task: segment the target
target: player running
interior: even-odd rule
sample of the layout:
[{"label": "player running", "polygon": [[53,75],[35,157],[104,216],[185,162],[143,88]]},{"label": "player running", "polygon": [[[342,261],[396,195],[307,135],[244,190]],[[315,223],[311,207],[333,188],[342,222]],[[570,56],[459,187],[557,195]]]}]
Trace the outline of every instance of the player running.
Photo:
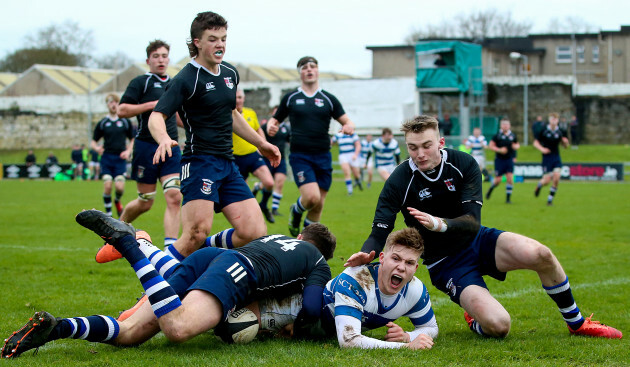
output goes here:
[{"label": "player running", "polygon": [[552,183],[547,200],[547,205],[551,206],[559,184],[562,167],[562,163],[559,150],[559,145],[562,144],[565,148],[569,146],[569,142],[566,131],[562,130],[558,125],[559,117],[558,113],[550,113],[548,117],[549,122],[544,128],[540,129],[538,134],[535,138],[533,146],[542,153],[542,158],[543,176],[538,183],[534,193],[537,198],[543,186]]}]

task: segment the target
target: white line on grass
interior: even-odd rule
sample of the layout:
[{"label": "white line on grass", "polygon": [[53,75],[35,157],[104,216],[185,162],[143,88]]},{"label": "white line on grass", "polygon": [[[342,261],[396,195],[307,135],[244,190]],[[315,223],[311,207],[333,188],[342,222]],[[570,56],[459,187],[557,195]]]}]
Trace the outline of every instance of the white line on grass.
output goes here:
[{"label": "white line on grass", "polygon": [[93,249],[85,248],[80,248],[58,247],[50,247],[28,246],[17,245],[5,244],[0,244],[0,248],[7,249],[16,249],[30,251],[53,251],[74,252],[81,251],[90,252],[94,252],[99,248],[95,247]]},{"label": "white line on grass", "polygon": [[[624,277],[620,278],[614,278],[596,282],[586,283],[580,283],[575,285],[571,285],[571,289],[581,289],[596,288],[604,286],[613,286],[630,283],[630,278]],[[544,295],[544,291],[542,287],[530,287],[511,292],[495,293],[492,295],[497,299],[509,299],[518,298],[530,294],[540,293]],[[450,302],[450,298],[439,298],[431,301],[433,305],[439,305]]]}]

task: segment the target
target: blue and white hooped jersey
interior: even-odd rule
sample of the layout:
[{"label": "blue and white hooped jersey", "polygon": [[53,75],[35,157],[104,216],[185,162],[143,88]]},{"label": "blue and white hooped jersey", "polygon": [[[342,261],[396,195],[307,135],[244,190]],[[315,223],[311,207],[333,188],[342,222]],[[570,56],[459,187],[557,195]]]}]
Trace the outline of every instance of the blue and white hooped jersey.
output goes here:
[{"label": "blue and white hooped jersey", "polygon": [[399,145],[396,139],[392,139],[389,143],[385,144],[380,137],[372,143],[372,147],[374,154],[376,167],[383,166],[392,165],[396,166],[396,161],[395,156],[400,155],[401,151],[400,150]]},{"label": "blue and white hooped jersey", "polygon": [[[407,316],[416,327],[426,324],[433,319],[434,314],[431,305],[429,294],[423,283],[416,276],[395,296],[384,296],[378,288],[378,272],[379,262],[356,267],[347,268],[339,275],[328,282],[324,291],[324,311],[329,319],[333,319],[337,315],[344,315],[353,317],[361,320],[363,330],[371,330],[382,326],[403,316]],[[387,308],[382,300],[386,297],[397,297]]]},{"label": "blue and white hooped jersey", "polygon": [[366,139],[364,139],[360,141],[361,146],[360,157],[363,158],[367,158],[368,152],[369,154],[372,149],[372,144],[371,140],[369,143]]},{"label": "blue and white hooped jersey", "polygon": [[354,143],[359,140],[358,135],[354,133],[352,135],[348,135],[341,132],[339,132],[334,135],[332,139],[333,143],[336,142],[339,144],[339,154],[354,153],[355,149]]},{"label": "blue and white hooped jersey", "polygon": [[466,145],[471,147],[472,150],[471,153],[474,156],[483,156],[484,154],[483,148],[487,146],[487,142],[484,136],[480,135],[479,137],[474,137],[476,136],[472,135],[468,137],[467,143]]}]

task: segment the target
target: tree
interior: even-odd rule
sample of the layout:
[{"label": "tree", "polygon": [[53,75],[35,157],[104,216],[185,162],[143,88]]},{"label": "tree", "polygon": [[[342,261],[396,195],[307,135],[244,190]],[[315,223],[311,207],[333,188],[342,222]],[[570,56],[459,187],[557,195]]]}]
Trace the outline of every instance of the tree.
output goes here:
[{"label": "tree", "polygon": [[547,33],[561,34],[590,33],[594,31],[596,27],[582,18],[574,16],[566,16],[563,20],[556,17],[552,18],[549,23]]},{"label": "tree", "polygon": [[7,55],[4,59],[0,60],[0,71],[19,73],[23,72],[35,64],[65,65],[70,66],[75,66],[80,63],[80,59],[75,55],[58,48],[29,48],[25,49],[20,49]]},{"label": "tree", "polygon": [[513,18],[511,12],[501,12],[495,9],[488,9],[486,10],[475,10],[469,13],[459,13],[450,21],[443,21],[435,25],[428,24],[411,32],[405,39],[406,43],[411,44],[415,44],[419,39],[428,38],[457,38],[484,39],[490,37],[508,37],[523,36],[527,35],[532,27],[532,23],[527,21],[518,21]]},{"label": "tree", "polygon": [[92,62],[96,67],[106,69],[122,69],[132,64],[133,61],[128,55],[121,51],[117,51],[117,52],[93,58]]},{"label": "tree", "polygon": [[24,44],[28,46],[17,50],[9,54],[0,60],[0,71],[23,72],[35,64],[46,64],[76,66],[86,66],[90,59],[91,49],[93,36],[91,30],[83,30],[77,23],[67,19],[66,21],[60,24],[52,24],[37,30],[34,34],[26,36]]}]

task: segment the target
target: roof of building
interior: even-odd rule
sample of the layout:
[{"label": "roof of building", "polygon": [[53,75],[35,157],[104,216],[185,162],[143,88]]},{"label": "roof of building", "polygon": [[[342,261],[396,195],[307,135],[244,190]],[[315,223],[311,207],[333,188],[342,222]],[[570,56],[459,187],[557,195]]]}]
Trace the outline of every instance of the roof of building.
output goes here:
[{"label": "roof of building", "polygon": [[12,83],[19,78],[20,74],[16,73],[4,72],[0,72],[0,90],[4,89],[7,86]]}]

